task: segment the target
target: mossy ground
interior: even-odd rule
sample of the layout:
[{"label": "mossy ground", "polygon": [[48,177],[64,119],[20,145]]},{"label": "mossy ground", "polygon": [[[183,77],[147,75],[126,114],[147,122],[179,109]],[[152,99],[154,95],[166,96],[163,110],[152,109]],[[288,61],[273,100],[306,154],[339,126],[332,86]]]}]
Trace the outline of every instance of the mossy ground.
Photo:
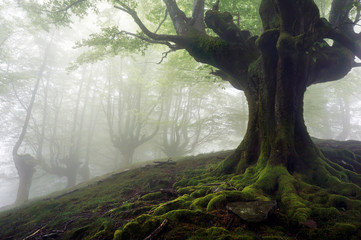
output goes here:
[{"label": "mossy ground", "polygon": [[[258,184],[263,184],[262,181],[272,181],[272,171],[264,172],[249,168],[254,174],[246,173],[242,176],[229,174],[218,177],[211,173],[221,160],[232,152],[221,152],[179,159],[176,164],[166,164],[139,168],[112,175],[105,179],[97,181],[90,185],[62,195],[54,196],[32,202],[20,208],[0,213],[0,239],[22,239],[33,234],[29,239],[75,239],[144,239],[162,224],[165,219],[170,220],[156,239],[193,239],[330,239],[361,239],[361,209],[356,206],[360,199],[330,193],[318,187],[293,182],[292,187],[297,186],[297,195],[291,195],[283,198],[272,189],[267,190],[273,194],[267,195],[265,191],[258,193],[255,187],[246,186],[252,181],[251,177],[258,173]],[[272,198],[278,201],[278,207],[268,221],[260,223],[247,223],[232,213],[225,209],[225,203],[234,201],[258,199],[264,200]],[[299,223],[292,217],[294,213],[290,213],[287,204],[304,204],[304,213],[299,206],[297,214],[306,214],[308,220],[317,223],[317,227]],[[296,181],[289,175],[279,173],[278,169],[273,169],[286,182]],[[287,186],[292,186],[284,183],[283,193],[287,192]]]}]

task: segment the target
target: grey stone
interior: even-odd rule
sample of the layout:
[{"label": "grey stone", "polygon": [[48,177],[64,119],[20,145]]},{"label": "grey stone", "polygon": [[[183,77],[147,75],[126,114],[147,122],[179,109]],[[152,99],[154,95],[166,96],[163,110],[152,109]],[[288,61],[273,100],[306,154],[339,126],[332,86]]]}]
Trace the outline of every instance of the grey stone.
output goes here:
[{"label": "grey stone", "polygon": [[242,201],[244,202],[233,202],[226,204],[226,208],[237,215],[242,219],[245,221],[255,223],[264,221],[268,219],[269,215],[271,215],[276,207],[278,202],[274,201],[250,201],[246,202]]}]

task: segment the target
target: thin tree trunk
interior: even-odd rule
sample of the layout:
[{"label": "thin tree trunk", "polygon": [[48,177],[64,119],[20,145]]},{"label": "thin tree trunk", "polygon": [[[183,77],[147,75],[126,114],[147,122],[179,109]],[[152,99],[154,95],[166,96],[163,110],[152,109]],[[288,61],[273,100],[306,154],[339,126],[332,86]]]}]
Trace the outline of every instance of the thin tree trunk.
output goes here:
[{"label": "thin tree trunk", "polygon": [[347,139],[350,134],[351,129],[351,125],[350,120],[351,120],[350,107],[349,101],[347,97],[348,96],[346,96],[339,100],[340,111],[342,124],[342,130],[338,136],[335,139],[343,141]]},{"label": "thin tree trunk", "polygon": [[34,87],[29,105],[26,110],[26,116],[22,130],[20,135],[12,151],[13,159],[19,175],[19,186],[17,196],[15,203],[17,205],[25,203],[28,199],[33,175],[35,171],[34,166],[35,168],[35,163],[34,158],[29,155],[19,155],[18,151],[25,137],[31,116],[32,110],[35,100],[36,96],[44,71],[46,67],[48,57],[51,43],[52,43],[53,37],[52,37],[45,50],[43,60],[38,72],[37,79]]}]

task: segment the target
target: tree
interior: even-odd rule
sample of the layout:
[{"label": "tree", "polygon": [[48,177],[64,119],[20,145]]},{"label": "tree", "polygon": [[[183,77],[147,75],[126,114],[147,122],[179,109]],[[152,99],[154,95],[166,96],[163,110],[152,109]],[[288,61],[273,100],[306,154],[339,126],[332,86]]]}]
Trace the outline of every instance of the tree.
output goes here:
[{"label": "tree", "polygon": [[48,44],[44,52],[42,63],[39,68],[36,78],[34,89],[32,90],[31,97],[29,104],[25,107],[26,111],[26,117],[20,134],[13,148],[12,154],[15,165],[19,175],[19,184],[18,191],[15,204],[21,204],[25,203],[28,199],[33,175],[35,171],[35,167],[37,163],[36,159],[29,154],[19,154],[19,149],[24,140],[29,124],[37,92],[44,72],[46,68],[49,53],[49,49],[53,39],[51,39]]},{"label": "tree", "polygon": [[[76,89],[62,89],[61,93],[57,93],[53,97],[52,109],[48,109],[47,97],[49,93],[49,81],[47,81],[44,91],[44,105],[42,114],[41,127],[37,132],[37,136],[36,151],[39,159],[42,163],[42,167],[49,173],[67,177],[67,188],[76,185],[78,172],[82,169],[82,175],[87,179],[90,173],[88,168],[89,156],[83,157],[86,158],[82,166],[81,159],[83,154],[82,149],[83,145],[87,146],[84,155],[89,155],[86,151],[89,151],[90,146],[91,134],[93,134],[94,126],[90,127],[85,131],[86,120],[85,115],[89,104],[88,103],[90,96],[90,89],[92,82],[92,70],[90,70],[90,76],[84,73],[89,69],[84,69],[79,85]],[[67,91],[71,95],[76,95],[76,99],[64,99]],[[85,133],[88,134],[87,144],[83,143]],[[62,116],[64,110],[74,113]],[[45,144],[48,148],[43,157],[43,150]],[[45,136],[45,129],[49,130]],[[72,93],[73,90],[76,94]]]},{"label": "tree", "polygon": [[[126,71],[122,58],[120,61],[115,61],[109,64],[108,85],[108,90],[106,98],[106,103],[105,112],[107,120],[110,138],[114,147],[117,148],[123,157],[122,166],[127,167],[132,164],[134,152],[140,146],[152,139],[157,133],[159,129],[159,123],[163,114],[159,113],[154,120],[154,115],[157,114],[157,108],[159,104],[156,100],[152,99],[153,96],[150,83],[144,79],[147,75],[147,63],[141,69],[140,76],[134,75]],[[115,65],[115,64],[119,64],[120,70]]]},{"label": "tree", "polygon": [[[205,12],[205,0],[194,0],[192,10],[183,6],[186,11],[180,9],[181,2],[173,0],[162,0],[172,23],[174,29],[163,34],[149,30],[136,11],[142,3],[135,1],[123,1],[117,0],[112,2],[115,8],[130,15],[141,31],[136,34],[120,30],[116,27],[104,29],[103,33],[93,35],[91,39],[83,42],[83,46],[110,46],[112,53],[118,53],[125,48],[125,42],[134,39],[168,46],[173,51],[184,48],[196,61],[218,68],[212,73],[229,82],[236,88],[244,91],[249,107],[249,120],[246,134],[242,142],[232,155],[223,161],[214,172],[219,175],[235,173],[240,176],[234,179],[235,185],[245,193],[261,196],[277,193],[281,201],[287,208],[289,214],[299,222],[305,221],[310,215],[309,200],[297,194],[298,190],[303,189],[310,184],[324,188],[331,192],[338,192],[350,198],[354,197],[361,199],[361,175],[342,168],[326,158],[318,149],[309,136],[303,118],[303,100],[306,89],[313,84],[337,80],[343,77],[354,67],[360,65],[354,61],[356,56],[361,57],[360,37],[354,30],[353,26],[360,20],[360,8],[357,1],[349,0],[333,0],[328,20],[320,16],[318,7],[313,0],[290,1],[286,0],[262,0],[259,9],[263,30],[258,37],[249,31],[241,29],[235,22],[231,13],[222,11],[222,0],[219,6]],[[63,23],[70,21],[71,12],[79,16],[85,13],[87,8],[95,6],[96,2],[79,1],[64,1],[65,6],[58,3],[48,5],[52,17]],[[141,49],[129,44],[131,50]],[[321,190],[315,187],[307,193]]]},{"label": "tree", "polygon": [[[160,125],[159,144],[161,151],[168,157],[182,156],[192,153],[203,143],[211,139],[215,129],[220,126],[215,126],[214,119],[208,116],[212,114],[215,118],[215,113],[209,113],[207,106],[213,107],[215,103],[207,101],[210,95],[214,96],[218,93],[216,88],[220,88],[210,81],[208,71],[203,74],[198,70],[200,64],[196,62],[183,52],[177,52],[180,54],[174,54],[168,58],[166,64],[165,62],[160,70],[161,74],[158,80],[162,87],[162,97],[161,99],[164,113],[163,114],[162,124]],[[185,71],[185,69],[190,69],[190,71]],[[197,82],[195,85],[195,78]]]},{"label": "tree", "polygon": [[357,68],[340,81],[324,84],[312,86],[306,93],[305,102],[305,118],[308,129],[312,136],[327,139],[336,139],[342,141],[349,139],[360,139],[357,133],[359,131],[358,126],[358,118],[359,100],[358,93],[360,89],[358,77],[356,77],[359,71]]}]

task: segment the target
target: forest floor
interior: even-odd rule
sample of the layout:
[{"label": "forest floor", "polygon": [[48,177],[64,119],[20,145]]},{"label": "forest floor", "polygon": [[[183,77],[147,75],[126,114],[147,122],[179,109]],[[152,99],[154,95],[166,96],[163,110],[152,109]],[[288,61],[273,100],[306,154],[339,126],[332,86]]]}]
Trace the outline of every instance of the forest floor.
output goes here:
[{"label": "forest floor", "polygon": [[229,155],[232,151],[225,151],[216,153],[204,154],[192,157],[176,158],[171,161],[161,160],[128,170],[122,170],[80,185],[72,189],[50,195],[44,198],[32,201],[24,206],[0,212],[0,239],[109,239],[143,240],[154,239],[180,240],[187,239],[248,239],[252,240],[291,239],[361,239],[361,210],[348,210],[341,206],[331,211],[315,214],[305,223],[297,223],[288,218],[281,205],[277,205],[269,214],[266,219],[259,222],[246,221],[226,208],[226,203],[236,201],[239,191],[230,185],[228,181],[233,175],[218,177],[212,176],[211,172],[223,158]]}]

